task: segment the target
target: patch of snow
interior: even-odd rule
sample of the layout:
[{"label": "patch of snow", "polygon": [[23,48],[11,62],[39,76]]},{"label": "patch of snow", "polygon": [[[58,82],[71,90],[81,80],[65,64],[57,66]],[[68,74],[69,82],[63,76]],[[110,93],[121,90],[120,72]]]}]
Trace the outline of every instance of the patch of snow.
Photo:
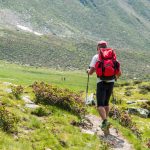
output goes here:
[{"label": "patch of snow", "polygon": [[37,32],[33,32],[34,34],[40,36],[44,34],[42,34]]},{"label": "patch of snow", "polygon": [[17,25],[17,27],[25,31],[32,32],[34,31],[32,30],[27,27],[21,25]]},{"label": "patch of snow", "polygon": [[33,33],[36,35],[40,36],[44,34],[37,32],[36,32],[31,29],[28,27],[23,26],[18,24],[17,27],[22,30]]},{"label": "patch of snow", "polygon": [[148,65],[145,67],[150,68],[150,66]]}]

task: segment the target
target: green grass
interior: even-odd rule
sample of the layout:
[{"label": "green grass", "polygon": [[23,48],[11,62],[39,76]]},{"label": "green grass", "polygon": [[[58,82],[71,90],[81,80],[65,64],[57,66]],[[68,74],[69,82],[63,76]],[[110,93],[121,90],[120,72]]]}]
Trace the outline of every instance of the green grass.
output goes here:
[{"label": "green grass", "polygon": [[[18,134],[15,136],[18,138],[14,138],[15,135],[11,134],[6,134],[0,130],[0,149],[5,150],[20,150],[24,149],[31,150],[42,150],[46,148],[50,148],[53,150],[74,150],[83,149],[87,150],[94,149],[94,150],[103,149],[103,145],[99,139],[96,135],[90,135],[82,133],[78,127],[75,127],[70,124],[73,120],[79,121],[78,117],[66,111],[54,106],[48,106],[42,105],[43,109],[47,109],[51,113],[47,116],[42,117],[38,117],[31,114],[32,110],[24,107],[25,103],[20,99],[17,100],[12,94],[8,94],[5,90],[11,87],[2,82],[10,82],[18,85],[20,84],[24,86],[25,90],[23,95],[27,95],[31,96],[31,97],[34,102],[34,97],[31,88],[27,87],[35,81],[43,81],[49,83],[51,83],[63,88],[68,88],[74,91],[78,91],[85,90],[86,84],[83,82],[86,82],[86,73],[78,72],[68,72],[52,70],[53,69],[41,68],[27,67],[1,62],[0,69],[1,67],[0,76],[1,80],[0,85],[0,89],[1,101],[5,106],[7,110],[14,114],[18,117],[20,121],[17,125]],[[61,81],[61,76],[66,77],[66,81]],[[95,79],[93,77],[91,80],[93,84]]]},{"label": "green grass", "polygon": [[[10,82],[14,84],[20,85],[20,84],[24,86],[25,90],[23,95],[29,95],[34,102],[34,96],[31,89],[27,86],[31,85],[34,81],[45,81],[43,82],[54,84],[62,88],[68,88],[74,91],[82,91],[85,93],[86,89],[87,79],[87,75],[85,72],[77,71],[70,71],[56,70],[48,68],[39,68],[23,66],[1,61],[0,64],[0,91],[1,101],[5,106],[8,110],[15,114],[21,121],[17,124],[18,134],[19,139],[16,139],[11,135],[5,133],[0,130],[0,132],[3,138],[0,138],[0,149],[5,150],[5,149],[10,150],[13,146],[13,150],[21,150],[26,148],[30,150],[34,149],[41,150],[44,148],[50,148],[54,150],[61,149],[75,150],[82,149],[86,150],[90,149],[97,150],[102,149],[106,146],[101,145],[98,137],[85,134],[81,133],[79,128],[75,127],[70,124],[72,120],[78,120],[77,116],[75,116],[69,112],[66,111],[53,106],[48,106],[42,105],[42,108],[47,110],[51,112],[48,116],[40,117],[31,114],[31,110],[24,107],[25,103],[21,100],[17,100],[12,94],[8,94],[5,90],[11,87],[6,85],[2,82]],[[138,86],[147,84],[150,82],[142,82],[138,84],[134,85],[133,82],[129,81],[129,85],[127,81],[118,81],[119,86],[114,89],[115,98],[123,100],[123,104],[118,107],[129,107],[125,104],[127,100],[145,99],[150,99],[149,93],[144,95],[138,93]],[[136,150],[142,150],[143,146],[145,146],[145,141],[140,142],[129,130],[124,128],[119,125],[114,121],[112,121],[114,126],[117,126],[122,134],[131,142]],[[133,119],[137,124],[139,128],[143,133],[143,139],[149,138],[149,129],[148,125],[149,119],[143,119],[139,117],[133,116]],[[90,79],[89,88],[89,92],[95,92],[96,84],[96,77],[92,76]],[[94,107],[88,107],[88,112],[93,114],[98,115],[98,113]],[[126,96],[125,93],[126,90],[131,90],[132,94],[131,96]],[[66,78],[66,81],[62,80],[62,76]]]},{"label": "green grass", "polygon": [[[12,64],[1,62],[0,67],[0,80],[3,81],[11,82],[17,84],[29,85],[35,82],[36,81],[43,81],[47,83],[55,84],[56,85],[78,91],[84,91],[86,90],[87,82],[87,76],[86,71],[64,71],[62,70],[58,71],[54,69],[44,68],[29,67]],[[93,76],[90,77],[89,90],[95,90],[96,82],[96,78]],[[65,81],[64,79],[65,77]]]},{"label": "green grass", "polygon": [[150,131],[149,133],[149,127],[146,128],[146,125],[149,126],[148,123],[149,125],[149,119],[143,119],[139,117],[133,116],[131,117],[135,118],[132,120],[137,123],[137,125],[140,130],[141,131],[143,132],[142,139],[143,140],[139,140],[129,129],[125,128],[118,124],[119,123],[111,119],[111,121],[113,125],[113,126],[117,128],[119,132],[121,132],[124,137],[128,140],[128,142],[132,143],[135,150],[148,150],[147,146],[146,148],[146,143],[147,141],[145,140],[149,138]]},{"label": "green grass", "polygon": [[49,116],[45,117],[38,117],[30,114],[31,109],[26,109],[25,113],[21,111],[21,108],[23,108],[23,104],[19,107],[14,109],[11,109],[11,112],[15,113],[18,117],[18,114],[21,120],[17,126],[18,128],[18,139],[13,138],[13,135],[8,135],[0,131],[1,135],[0,140],[0,148],[3,150],[7,149],[8,150],[20,150],[25,149],[32,150],[36,149],[37,150],[41,150],[45,148],[50,148],[54,150],[62,150],[66,149],[68,150],[85,149],[90,150],[91,148],[96,149],[98,149],[103,148],[98,137],[96,137],[96,135],[91,136],[91,135],[81,133],[80,129],[76,127],[75,127],[70,124],[72,120],[78,120],[78,118],[70,113],[56,107],[52,106],[49,106],[46,108],[53,112]]},{"label": "green grass", "polygon": [[[149,85],[150,82],[146,82],[142,81],[140,83],[136,84],[133,84],[136,82],[131,80],[130,81],[126,82],[128,81],[119,82],[118,85],[120,85],[118,88],[118,86],[114,88],[114,95],[117,100],[122,100],[122,104],[121,105],[119,104],[116,106],[122,109],[126,109],[132,107],[140,107],[141,102],[140,102],[133,104],[129,105],[125,103],[128,101],[135,101],[136,103],[136,100],[150,100],[150,92],[148,92],[145,94],[140,94],[139,91],[140,91],[139,86],[144,85]],[[134,115],[131,115],[133,122],[135,122],[137,126],[138,129],[143,133],[142,136],[142,141],[138,140],[136,136],[134,135],[133,134],[130,130],[125,128],[118,124],[119,123],[111,119],[111,121],[115,127],[119,129],[119,131],[121,131],[124,137],[130,142],[131,142],[136,150],[148,150],[148,148],[146,146],[146,141],[149,137],[150,133],[149,129],[150,127],[150,119],[148,118],[142,118],[138,116]],[[126,91],[130,91],[131,93],[130,97],[129,95],[128,97],[125,93]]]}]

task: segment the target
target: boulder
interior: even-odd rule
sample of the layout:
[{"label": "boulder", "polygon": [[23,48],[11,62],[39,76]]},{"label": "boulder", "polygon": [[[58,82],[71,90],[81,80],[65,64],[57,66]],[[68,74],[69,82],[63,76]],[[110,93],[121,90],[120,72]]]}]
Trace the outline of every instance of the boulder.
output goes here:
[{"label": "boulder", "polygon": [[137,115],[144,118],[148,118],[150,113],[150,111],[146,109],[141,108],[137,108],[133,107],[132,108],[128,108],[128,113],[131,114]]},{"label": "boulder", "polygon": [[91,93],[88,97],[87,95],[87,99],[84,101],[86,101],[85,104],[88,105],[95,105],[96,103],[94,99],[94,93]]},{"label": "boulder", "polygon": [[133,104],[137,102],[134,101],[127,101],[126,104]]}]

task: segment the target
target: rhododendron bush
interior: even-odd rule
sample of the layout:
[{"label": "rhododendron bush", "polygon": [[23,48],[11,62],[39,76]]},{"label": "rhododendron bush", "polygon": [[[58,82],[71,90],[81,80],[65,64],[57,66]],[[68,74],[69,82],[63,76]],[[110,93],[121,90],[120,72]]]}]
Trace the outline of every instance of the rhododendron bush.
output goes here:
[{"label": "rhododendron bush", "polygon": [[40,83],[36,82],[32,85],[35,95],[36,99],[36,103],[41,103],[45,104],[54,105],[59,107],[68,111],[70,111],[74,113],[79,116],[81,116],[85,114],[86,110],[84,106],[84,103],[81,95],[71,91],[68,89],[62,89],[55,86],[54,85],[46,84],[43,82]]}]

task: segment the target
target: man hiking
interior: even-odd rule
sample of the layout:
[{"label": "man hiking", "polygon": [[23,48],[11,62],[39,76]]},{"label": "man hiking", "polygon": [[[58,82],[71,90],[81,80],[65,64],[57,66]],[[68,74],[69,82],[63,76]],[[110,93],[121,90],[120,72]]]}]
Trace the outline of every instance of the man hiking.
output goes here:
[{"label": "man hiking", "polygon": [[97,108],[101,118],[102,118],[102,125],[100,125],[101,128],[104,132],[105,134],[105,130],[109,129],[110,124],[107,119],[108,118],[109,110],[109,100],[113,90],[115,80],[121,75],[120,67],[120,63],[116,60],[116,55],[113,49],[109,48],[107,48],[107,42],[105,41],[99,41],[97,45],[97,54],[93,56],[93,57],[90,64],[90,69],[86,70],[89,75],[92,75],[95,71],[97,75],[97,88],[96,92],[97,104]]}]

